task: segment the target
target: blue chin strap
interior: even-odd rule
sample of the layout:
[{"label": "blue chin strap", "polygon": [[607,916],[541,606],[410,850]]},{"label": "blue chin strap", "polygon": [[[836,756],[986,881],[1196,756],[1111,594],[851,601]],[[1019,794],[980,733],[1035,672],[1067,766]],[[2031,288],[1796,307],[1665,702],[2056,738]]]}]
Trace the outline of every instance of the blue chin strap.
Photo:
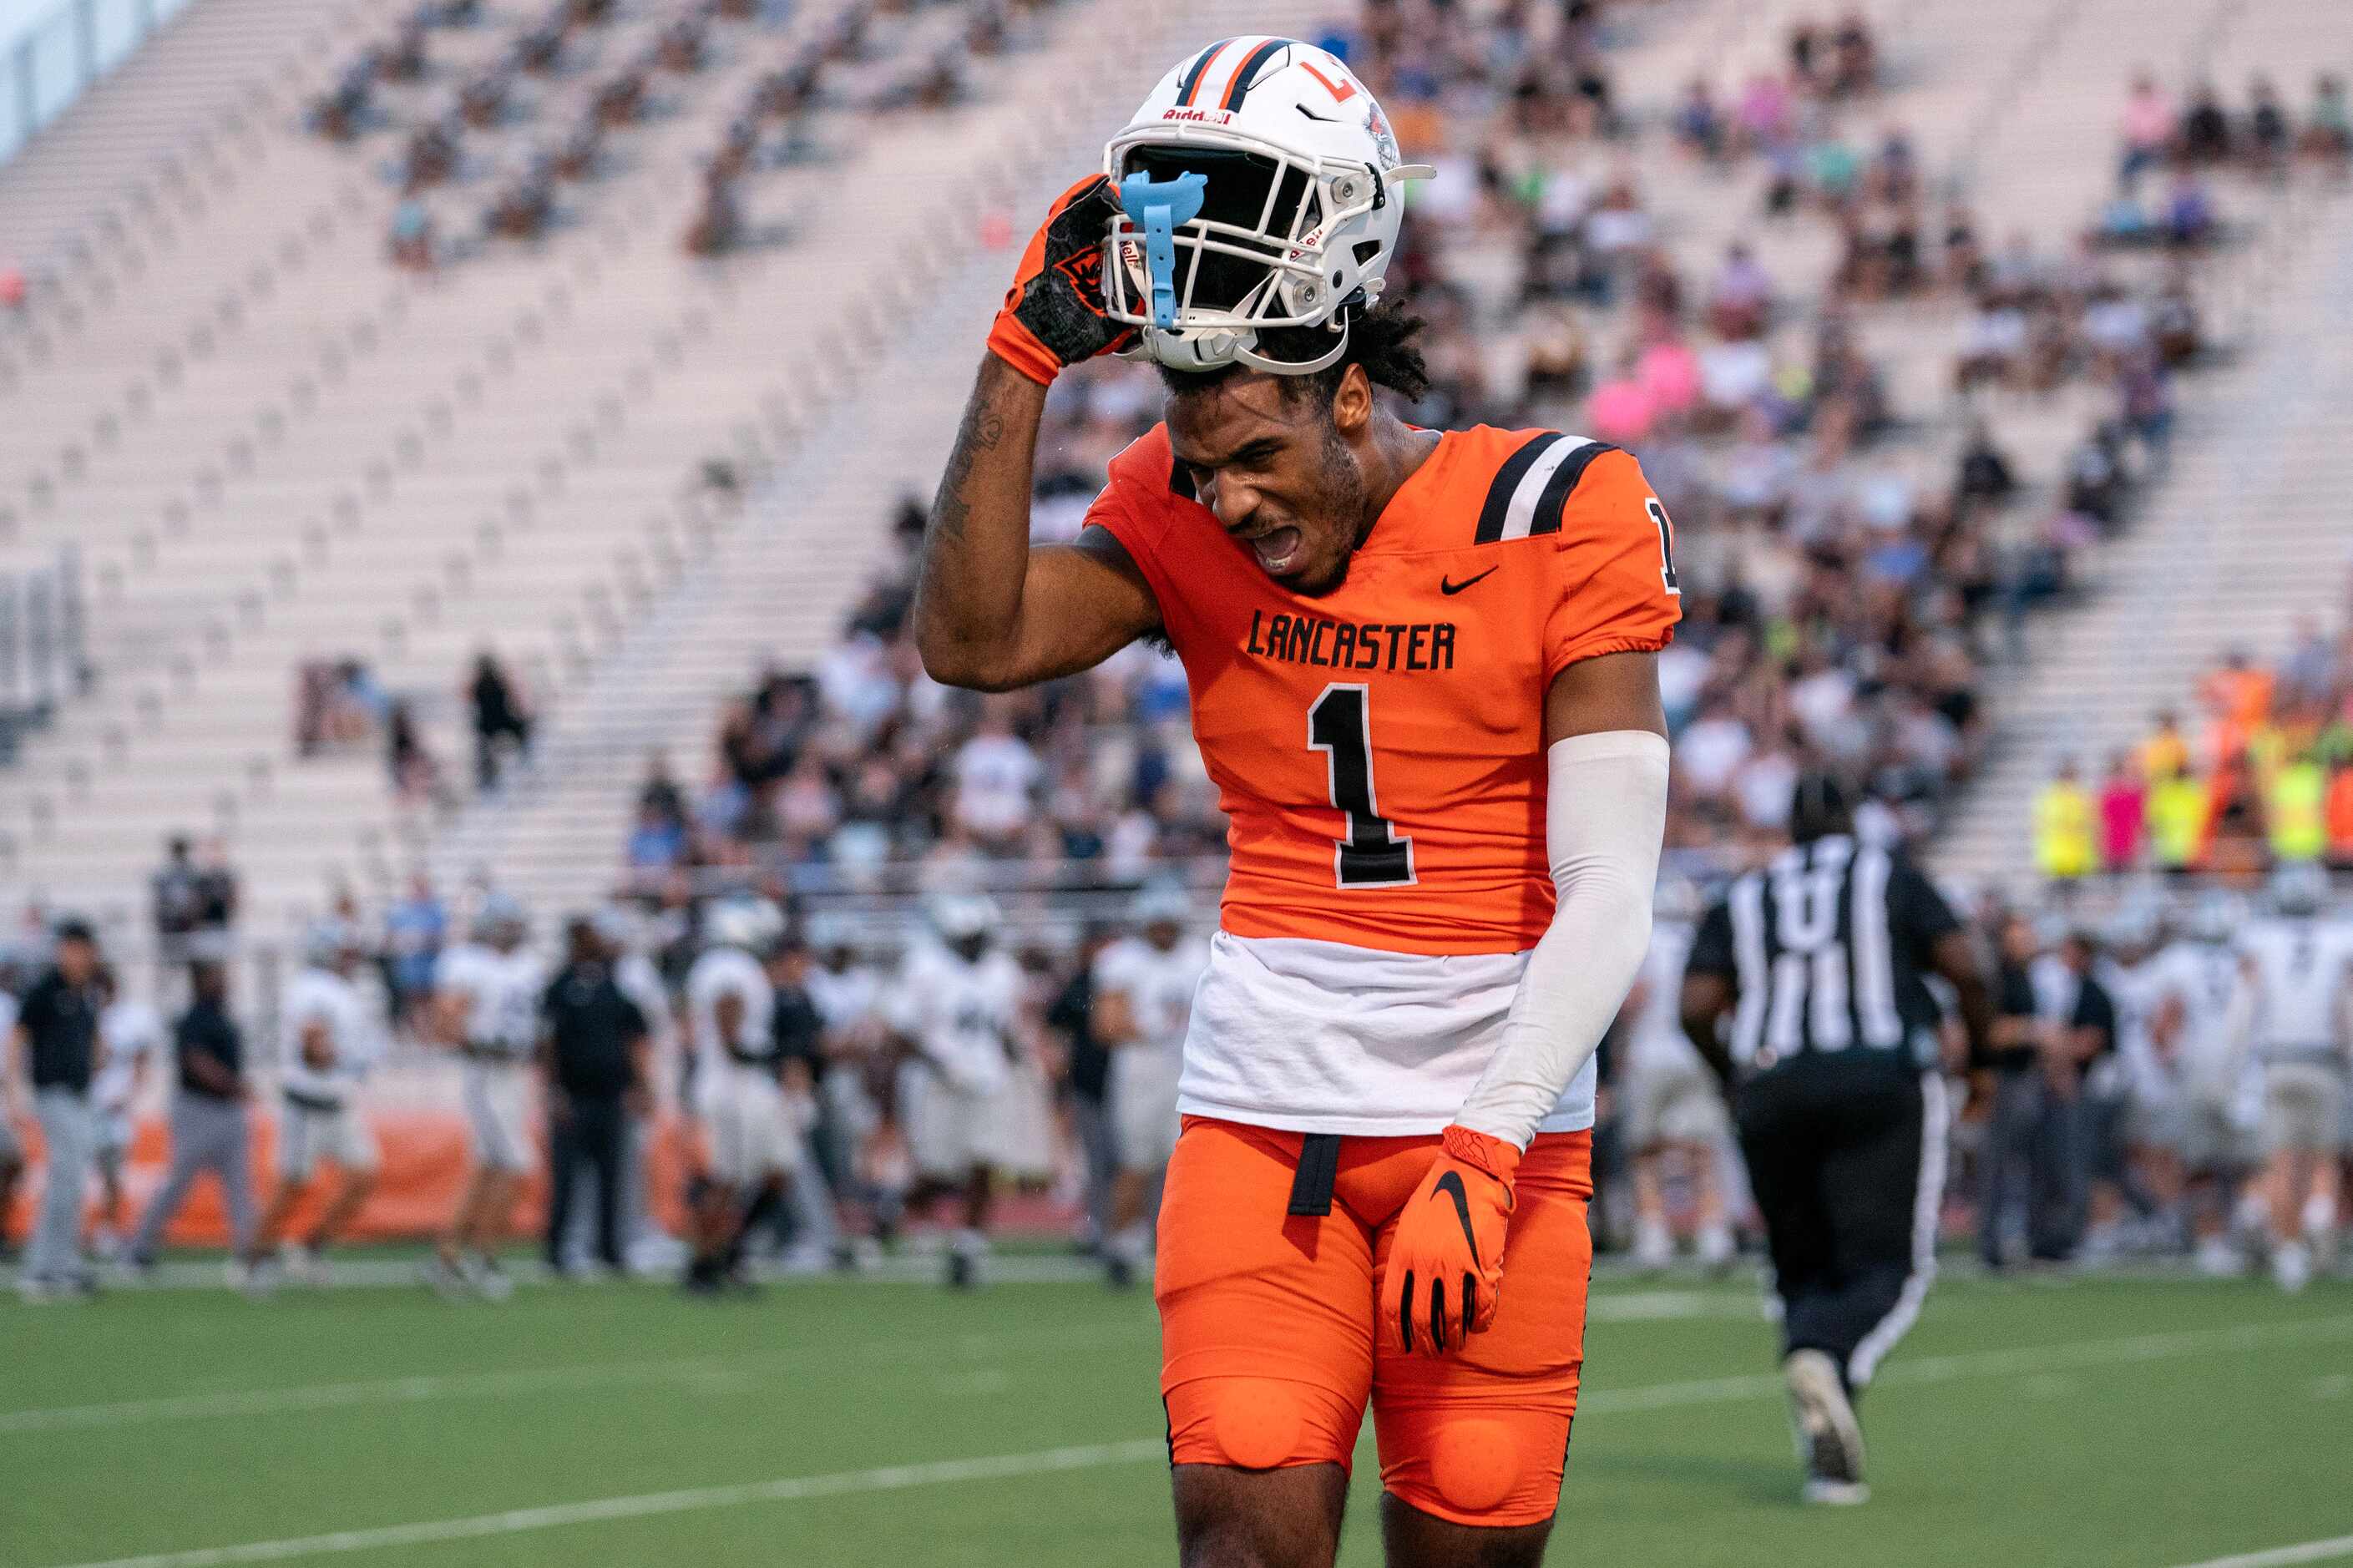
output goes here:
[{"label": "blue chin strap", "polygon": [[1155,181],[1147,172],[1139,171],[1123,178],[1118,188],[1122,207],[1143,228],[1154,325],[1164,331],[1176,329],[1177,309],[1175,282],[1174,227],[1195,219],[1203,205],[1206,174],[1185,172],[1167,181]]}]

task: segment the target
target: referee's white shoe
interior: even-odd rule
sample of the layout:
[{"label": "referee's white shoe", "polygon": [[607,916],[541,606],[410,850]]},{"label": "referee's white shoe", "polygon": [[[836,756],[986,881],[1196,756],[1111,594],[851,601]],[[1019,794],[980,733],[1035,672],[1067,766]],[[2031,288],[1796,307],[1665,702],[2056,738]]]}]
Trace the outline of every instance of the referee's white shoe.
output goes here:
[{"label": "referee's white shoe", "polygon": [[1782,1363],[1801,1457],[1808,1468],[1803,1497],[1807,1502],[1831,1505],[1857,1505],[1868,1500],[1869,1489],[1862,1480],[1863,1446],[1860,1426],[1834,1361],[1820,1350],[1803,1349],[1791,1352]]}]

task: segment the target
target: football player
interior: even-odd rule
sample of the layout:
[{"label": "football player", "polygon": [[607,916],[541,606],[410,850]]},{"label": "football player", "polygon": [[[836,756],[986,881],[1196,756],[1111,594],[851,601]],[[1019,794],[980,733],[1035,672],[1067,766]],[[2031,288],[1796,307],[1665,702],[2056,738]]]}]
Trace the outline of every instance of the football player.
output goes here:
[{"label": "football player", "polygon": [[441,954],[434,974],[433,1020],[437,1037],[465,1058],[463,1096],[470,1132],[472,1174],[428,1268],[428,1282],[444,1294],[470,1289],[491,1300],[504,1300],[512,1289],[494,1256],[506,1238],[515,1200],[536,1149],[528,1127],[530,1069],[539,1035],[539,1002],[550,980],[537,956],[526,950],[528,914],[512,896],[493,892],[476,912],[470,941]]},{"label": "football player", "polygon": [[[1187,1562],[1327,1565],[1335,1552],[1348,1465],[1368,1400],[1378,1440],[1392,1563],[1535,1563],[1555,1511],[1581,1365],[1594,1052],[1646,950],[1669,771],[1655,661],[1680,614],[1670,523],[1631,455],[1550,431],[1416,429],[1376,389],[1414,398],[1428,385],[1410,317],[1379,300],[1414,178],[1373,95],[1337,57],[1298,41],[1249,36],[1209,44],[1172,68],[1106,152],[1104,172],[1066,190],[1028,247],[996,325],[926,531],[914,626],[929,673],[954,686],[1000,690],[1085,670],[1137,638],[1165,639],[1186,667],[1196,736],[1229,820],[1230,876],[1187,1036],[1179,1105],[1187,1119],[1167,1173],[1155,1275],[1178,1531]],[[1029,546],[1034,449],[1050,384],[1064,368],[1116,350],[1156,363],[1165,421],[1118,456],[1075,543]]]},{"label": "football player", "polygon": [[2191,905],[2186,935],[2166,947],[2154,961],[2148,985],[2147,1036],[2156,1068],[2154,1092],[2148,1097],[2165,1153],[2162,1187],[2180,1194],[2198,1268],[2217,1277],[2241,1273],[2242,1261],[2232,1240],[2236,1191],[2251,1163],[2260,1107],[2257,1083],[2243,1048],[2250,1025],[2253,998],[2246,963],[2232,943],[2242,916],[2237,899],[2211,890]]},{"label": "football player", "polygon": [[287,1242],[280,1261],[287,1279],[299,1284],[324,1281],[323,1250],[355,1218],[373,1187],[380,1161],[377,1143],[357,1104],[360,1086],[384,1047],[380,1030],[371,1024],[366,1002],[353,979],[363,958],[360,937],[347,922],[330,919],[314,925],[308,937],[305,966],[288,983],[280,1011],[283,1036],[279,1080],[281,1100],[277,1149],[278,1183],[256,1232],[248,1265],[255,1278],[322,1162],[336,1167],[340,1182],[306,1238]]},{"label": "football player", "polygon": [[938,899],[929,910],[933,939],[911,945],[890,1002],[890,1028],[910,1049],[909,1069],[901,1074],[899,1099],[918,1182],[907,1203],[916,1208],[951,1195],[958,1199],[960,1225],[950,1237],[947,1282],[965,1289],[980,1283],[994,1192],[1000,1177],[1042,1176],[1050,1166],[1050,1114],[1028,979],[1013,957],[994,942],[1004,916],[991,899],[967,895]]},{"label": "football player", "polygon": [[2348,992],[2353,992],[2353,926],[2323,919],[2327,895],[2327,873],[2312,864],[2291,864],[2274,873],[2271,886],[2272,915],[2253,923],[2239,935],[2253,987],[2253,1049],[2263,1075],[2263,1133],[2272,1265],[2275,1282],[2285,1291],[2300,1290],[2310,1281],[2316,1249],[2324,1252],[2335,1228],[2337,1202],[2335,1164],[2348,1066],[2341,1030]]},{"label": "football player", "polygon": [[710,1295],[741,1283],[746,1240],[779,1209],[796,1161],[795,1143],[803,1131],[786,1096],[773,1028],[776,994],[765,963],[786,931],[782,912],[763,898],[735,897],[715,901],[706,916],[705,933],[710,944],[690,969],[684,992],[688,1024],[695,1052],[692,1101],[707,1135],[707,1165],[695,1215],[695,1247],[682,1282],[690,1294]]},{"label": "football player", "polygon": [[1183,1044],[1195,993],[1208,963],[1208,942],[1184,930],[1190,905],[1181,887],[1164,884],[1146,889],[1134,911],[1142,934],[1115,942],[1096,956],[1093,970],[1093,1026],[1096,1036],[1111,1052],[1107,1094],[1113,1126],[1116,1164],[1105,1259],[1110,1283],[1125,1289],[1145,1259],[1154,1228],[1146,1210],[1172,1155],[1179,1129],[1178,1089]]},{"label": "football player", "polygon": [[115,1258],[120,1253],[123,1239],[124,1172],[133,1132],[133,1108],[157,1059],[164,1054],[164,1024],[154,1007],[142,999],[122,994],[112,970],[101,970],[101,983],[110,996],[99,1026],[106,1039],[105,1068],[92,1084],[91,1098],[97,1126],[95,1162],[100,1181],[101,1206],[94,1249],[101,1258]]},{"label": "football player", "polygon": [[1722,1152],[1731,1135],[1730,1120],[1716,1081],[1681,1026],[1681,982],[1702,910],[1695,887],[1677,877],[1662,885],[1648,954],[1625,1007],[1623,1090],[1629,1148],[1632,1151],[1635,1213],[1635,1259],[1644,1268],[1665,1268],[1675,1253],[1665,1198],[1667,1170],[1679,1164],[1692,1193],[1694,1255],[1711,1271],[1728,1265],[1735,1250],[1719,1176]]}]

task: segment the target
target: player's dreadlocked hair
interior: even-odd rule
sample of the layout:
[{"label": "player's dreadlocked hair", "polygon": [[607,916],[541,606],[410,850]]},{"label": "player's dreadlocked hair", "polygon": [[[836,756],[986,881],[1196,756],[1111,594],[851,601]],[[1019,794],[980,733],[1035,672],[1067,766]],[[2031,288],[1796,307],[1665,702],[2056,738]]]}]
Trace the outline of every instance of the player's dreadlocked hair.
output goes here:
[{"label": "player's dreadlocked hair", "polygon": [[[1428,391],[1430,376],[1421,353],[1412,341],[1425,324],[1397,301],[1388,301],[1356,317],[1349,327],[1348,343],[1339,361],[1308,375],[1281,377],[1287,395],[1311,395],[1328,404],[1350,364],[1361,364],[1373,384],[1387,387],[1415,402]],[[1258,351],[1270,358],[1304,362],[1329,351],[1329,331],[1320,326],[1265,329],[1258,334]],[[1184,395],[1215,388],[1247,368],[1236,362],[1209,371],[1193,372],[1157,366],[1165,384],[1174,395]]]}]

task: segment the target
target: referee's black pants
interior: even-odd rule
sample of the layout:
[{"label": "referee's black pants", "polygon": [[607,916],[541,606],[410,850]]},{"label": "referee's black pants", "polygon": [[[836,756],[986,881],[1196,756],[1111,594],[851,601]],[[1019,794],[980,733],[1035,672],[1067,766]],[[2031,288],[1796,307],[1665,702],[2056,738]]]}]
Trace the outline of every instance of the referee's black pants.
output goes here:
[{"label": "referee's black pants", "polygon": [[577,1176],[586,1169],[596,1181],[596,1255],[607,1268],[617,1271],[625,1268],[621,1238],[621,1206],[628,1120],[620,1096],[573,1096],[566,1114],[551,1118],[549,1202],[544,1246],[549,1268],[561,1271]]},{"label": "referee's black pants", "polygon": [[1806,1053],[1768,1069],[1739,1087],[1735,1108],[1738,1134],[1759,1210],[1765,1221],[1778,1293],[1783,1305],[1784,1353],[1810,1348],[1830,1354],[1852,1389],[1867,1384],[1877,1364],[1915,1319],[1934,1273],[1936,1222],[1943,1186],[1947,1129],[1943,1080],[1891,1057],[1863,1057],[1859,1046],[1840,1053]]}]

